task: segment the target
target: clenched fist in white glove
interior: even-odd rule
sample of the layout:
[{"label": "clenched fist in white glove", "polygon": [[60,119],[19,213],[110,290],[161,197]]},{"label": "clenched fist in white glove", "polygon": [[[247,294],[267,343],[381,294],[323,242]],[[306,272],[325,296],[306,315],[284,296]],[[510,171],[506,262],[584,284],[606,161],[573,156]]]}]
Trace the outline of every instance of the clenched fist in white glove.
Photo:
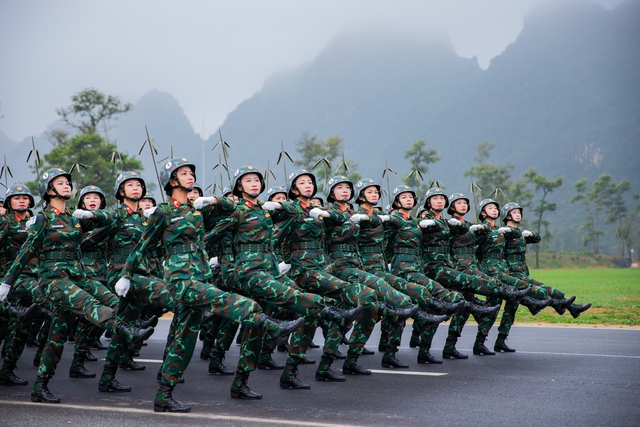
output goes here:
[{"label": "clenched fist in white glove", "polygon": [[153,207],[146,209],[143,211],[143,215],[147,218],[148,218],[156,211],[157,207],[158,206],[153,206]]},{"label": "clenched fist in white glove", "polygon": [[382,222],[386,222],[390,220],[390,216],[388,215],[380,215],[378,216]]},{"label": "clenched fist in white glove", "polygon": [[271,211],[282,208],[282,205],[280,203],[276,202],[267,201],[262,204],[262,207],[264,210]]},{"label": "clenched fist in white glove", "polygon": [[511,228],[509,227],[500,227],[498,230],[499,233],[502,234],[506,233],[511,232]]},{"label": "clenched fist in white glove", "polygon": [[364,214],[355,214],[350,217],[350,221],[356,223],[360,222],[361,221],[367,221],[369,220],[369,216]]},{"label": "clenched fist in white glove", "polygon": [[317,208],[314,208],[310,210],[309,215],[314,218],[317,219],[320,217],[329,217],[330,215],[330,213],[321,209]]},{"label": "clenched fist in white glove", "polygon": [[213,269],[219,266],[220,266],[220,264],[217,255],[216,257],[212,257],[209,261],[210,268]]},{"label": "clenched fist in white glove", "polygon": [[474,224],[470,226],[469,229],[472,232],[476,232],[476,231],[484,229],[484,225],[480,224]]},{"label": "clenched fist in white glove", "polygon": [[533,235],[533,233],[532,232],[528,230],[524,230],[522,233],[523,238],[524,237],[528,237]]},{"label": "clenched fist in white glove", "polygon": [[0,286],[0,302],[4,301],[7,297],[11,289],[11,286],[5,283],[2,283]]},{"label": "clenched fist in white glove", "polygon": [[454,218],[452,218],[448,220],[448,224],[452,226],[459,226],[463,223],[459,220]]},{"label": "clenched fist in white glove", "polygon": [[427,220],[422,220],[419,222],[419,226],[422,228],[427,228],[432,226],[435,225],[435,221],[430,219],[425,219]]},{"label": "clenched fist in white glove", "polygon": [[94,217],[93,213],[87,210],[81,209],[76,209],[72,214],[74,218],[79,219],[88,219]]},{"label": "clenched fist in white glove", "polygon": [[284,262],[280,262],[279,265],[278,264],[280,274],[283,275],[287,273],[291,268],[291,264],[286,263]]},{"label": "clenched fist in white glove", "polygon": [[216,198],[212,196],[208,197],[198,197],[193,203],[194,208],[199,210],[206,206],[212,205],[212,204],[216,203]]},{"label": "clenched fist in white glove", "polygon": [[123,277],[121,277],[117,282],[115,286],[115,290],[117,295],[121,296],[126,297],[127,294],[130,288],[130,279]]}]

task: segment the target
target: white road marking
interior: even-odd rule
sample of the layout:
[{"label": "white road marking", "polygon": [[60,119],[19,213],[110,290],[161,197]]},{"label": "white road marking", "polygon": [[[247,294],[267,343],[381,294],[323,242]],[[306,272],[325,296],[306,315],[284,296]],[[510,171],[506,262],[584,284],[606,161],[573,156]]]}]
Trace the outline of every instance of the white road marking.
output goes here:
[{"label": "white road marking", "polygon": [[415,371],[401,370],[370,370],[374,373],[379,374],[403,375],[426,376],[444,376],[449,374],[447,373],[443,373],[427,372]]}]

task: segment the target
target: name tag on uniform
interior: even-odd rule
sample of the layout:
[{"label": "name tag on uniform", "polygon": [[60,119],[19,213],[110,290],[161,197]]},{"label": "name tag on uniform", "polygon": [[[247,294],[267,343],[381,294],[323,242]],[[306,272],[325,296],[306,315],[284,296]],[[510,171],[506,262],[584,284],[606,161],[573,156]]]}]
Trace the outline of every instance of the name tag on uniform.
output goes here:
[{"label": "name tag on uniform", "polygon": [[177,216],[179,217],[172,218],[170,222],[173,223],[178,221],[184,219],[183,216]]}]

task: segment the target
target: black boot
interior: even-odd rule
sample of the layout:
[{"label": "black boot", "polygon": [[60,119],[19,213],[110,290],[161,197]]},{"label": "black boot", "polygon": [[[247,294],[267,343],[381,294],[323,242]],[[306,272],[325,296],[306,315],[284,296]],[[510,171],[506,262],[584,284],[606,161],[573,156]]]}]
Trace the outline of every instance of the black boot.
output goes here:
[{"label": "black boot", "polygon": [[273,318],[267,315],[263,315],[263,316],[258,322],[256,326],[264,328],[268,331],[275,336],[284,336],[288,335],[299,328],[302,324],[304,322],[304,318],[300,317],[294,320],[288,321],[284,321]]},{"label": "black boot", "polygon": [[343,364],[342,372],[346,375],[371,375],[372,373],[370,370],[363,367],[358,363],[358,355],[352,354],[348,354],[347,358]]},{"label": "black boot", "polygon": [[430,348],[426,347],[421,347],[417,357],[417,363],[422,364],[427,364],[425,363],[434,364],[441,364],[444,362],[443,361],[435,358],[430,352]]},{"label": "black boot", "polygon": [[409,365],[401,362],[395,357],[396,351],[387,351],[383,356],[381,363],[382,367],[387,368],[409,368]]},{"label": "black boot", "polygon": [[310,350],[311,349],[315,349],[320,347],[319,345],[312,341],[309,345]]},{"label": "black boot", "polygon": [[413,328],[409,344],[410,349],[411,348],[415,348],[419,347],[420,343],[420,331],[415,328]]},{"label": "black boot", "polygon": [[212,350],[212,356],[209,362],[209,366],[208,371],[211,374],[229,375],[233,375],[233,371],[229,370],[223,363],[224,357],[224,352],[216,349]]},{"label": "black boot", "polygon": [[283,372],[280,378],[280,382],[279,384],[281,388],[304,389],[309,389],[312,387],[310,385],[302,382],[298,377],[298,365],[296,364],[287,363]]},{"label": "black boot", "polygon": [[191,407],[187,405],[183,405],[173,399],[172,392],[174,387],[163,381],[160,382],[160,387],[157,392],[154,401],[154,412],[190,412]]},{"label": "black boot", "polygon": [[339,324],[343,333],[346,334],[350,330],[355,319],[360,315],[364,308],[362,305],[358,305],[354,308],[349,310],[341,310],[337,308],[332,306],[328,306],[324,308],[321,319]]},{"label": "black boot", "polygon": [[100,337],[98,337],[92,345],[91,348],[94,349],[102,350],[106,350],[108,347],[103,344],[100,339]]},{"label": "black boot", "polygon": [[230,394],[232,398],[240,399],[244,398],[249,399],[262,399],[262,395],[250,389],[247,383],[249,376],[249,372],[236,371],[235,377],[231,387]]},{"label": "black boot", "polygon": [[440,323],[449,319],[449,315],[437,315],[431,314],[423,310],[418,310],[413,317],[419,323],[421,328],[424,328],[440,324]]},{"label": "black boot", "polygon": [[514,289],[513,290],[506,287],[501,287],[500,298],[501,298],[513,304],[519,304],[522,299],[530,293],[534,288],[530,286],[520,290]]},{"label": "black boot", "polygon": [[31,402],[56,403],[60,403],[60,399],[51,394],[51,393],[48,389],[49,378],[45,378],[37,377],[35,382],[34,387],[31,393]]},{"label": "black boot", "polygon": [[506,343],[507,335],[503,334],[499,334],[494,346],[494,350],[497,352],[515,352],[516,350],[507,346]]},{"label": "black boot", "polygon": [[154,328],[152,327],[147,328],[143,329],[139,328],[133,328],[125,323],[121,322],[116,325],[115,330],[121,337],[123,337],[128,344],[128,349],[133,350],[141,344],[145,340],[149,338],[154,332]]},{"label": "black boot", "polygon": [[19,324],[25,324],[31,322],[34,318],[39,312],[39,308],[37,304],[33,303],[29,307],[25,307],[12,303],[8,303],[4,306],[7,308],[17,317]]},{"label": "black boot", "polygon": [[445,345],[443,349],[442,355],[443,359],[468,359],[468,355],[460,353],[456,348],[457,338],[452,334],[450,334],[447,339]]},{"label": "black boot", "polygon": [[362,351],[361,355],[374,355],[375,353],[374,351],[369,349],[365,347],[364,347]]},{"label": "black boot", "polygon": [[130,355],[126,360],[119,364],[119,368],[123,370],[141,371],[146,369],[146,365],[142,365],[135,361],[133,359]]},{"label": "black boot", "polygon": [[481,320],[491,315],[496,313],[500,310],[501,304],[498,304],[494,306],[481,306],[465,300],[466,308],[470,310],[471,314],[475,317],[476,320]]},{"label": "black boot", "polygon": [[154,315],[149,318],[149,319],[145,320],[141,319],[137,319],[134,326],[140,329],[146,329],[150,327],[154,327],[157,326],[158,322],[158,317]]},{"label": "black boot", "polygon": [[203,343],[202,349],[200,354],[200,358],[204,360],[207,360],[211,359],[213,350],[214,342],[209,340],[204,340]]},{"label": "black boot", "polygon": [[323,354],[319,365],[317,370],[315,374],[315,379],[318,381],[323,381],[342,382],[346,381],[346,377],[338,374],[331,369],[331,365],[334,359],[333,355]]},{"label": "black boot", "polygon": [[571,315],[575,318],[579,317],[581,313],[587,310],[591,307],[592,303],[586,303],[588,304],[578,305],[572,304],[572,305],[568,307],[568,309]]},{"label": "black boot", "polygon": [[550,303],[550,304],[559,315],[563,315],[566,311],[566,309],[570,307],[572,305],[576,298],[577,297],[573,296],[568,299],[562,298],[557,299],[553,298],[552,299]]},{"label": "black boot", "polygon": [[91,350],[84,355],[85,361],[87,361],[94,362],[98,360],[96,356],[91,353]]},{"label": "black boot", "polygon": [[21,386],[28,385],[28,380],[23,380],[17,376],[14,372],[16,365],[15,363],[10,363],[5,359],[3,365],[1,370],[0,368],[0,385],[17,386]]},{"label": "black boot", "polygon": [[486,336],[478,334],[476,338],[476,340],[473,347],[473,354],[476,355],[495,355],[495,352],[492,351],[487,348],[484,343],[486,339]]},{"label": "black boot", "polygon": [[451,316],[457,313],[464,308],[465,308],[466,304],[464,300],[459,301],[455,303],[446,303],[441,300],[436,298],[429,299],[426,304],[428,309],[436,313],[443,314]]},{"label": "black boot", "polygon": [[74,378],[95,378],[97,374],[89,372],[85,367],[84,364],[85,355],[80,352],[74,352],[72,363],[69,370],[69,377]]},{"label": "black boot", "polygon": [[550,305],[552,301],[552,299],[548,297],[544,300],[537,300],[528,296],[522,299],[521,303],[528,308],[531,314],[535,316],[542,310]]},{"label": "black boot", "polygon": [[264,349],[260,356],[257,366],[258,369],[265,370],[281,370],[285,367],[279,364],[273,360],[272,355],[272,349]]},{"label": "black boot", "polygon": [[108,392],[112,391],[117,392],[131,392],[131,387],[120,384],[118,380],[115,378],[118,365],[114,364],[105,365],[99,383],[99,392]]},{"label": "black boot", "polygon": [[380,309],[382,316],[389,317],[396,323],[400,323],[405,322],[408,318],[412,317],[416,314],[420,307],[414,305],[404,308],[396,308],[386,303],[380,304]]}]

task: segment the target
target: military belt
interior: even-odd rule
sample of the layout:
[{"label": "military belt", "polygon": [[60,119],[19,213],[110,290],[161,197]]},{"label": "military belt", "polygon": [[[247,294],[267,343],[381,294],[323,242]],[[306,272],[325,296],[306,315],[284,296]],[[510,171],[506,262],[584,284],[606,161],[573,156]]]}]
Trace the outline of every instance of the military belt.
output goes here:
[{"label": "military belt", "polygon": [[158,249],[155,250],[147,251],[147,256],[150,258],[162,258],[162,251]]},{"label": "military belt", "polygon": [[505,259],[507,260],[520,261],[525,261],[526,258],[525,255],[519,254],[511,254],[509,255],[505,255]]},{"label": "military belt", "polygon": [[63,261],[75,260],[79,259],[79,254],[76,252],[55,252],[52,251],[48,252],[44,252],[44,260]]},{"label": "military belt", "polygon": [[323,249],[322,243],[315,241],[311,242],[304,242],[292,243],[290,247],[294,250],[316,249]]},{"label": "military belt", "polygon": [[128,257],[131,252],[131,248],[117,248],[113,249],[113,254],[119,256],[123,256]]},{"label": "military belt", "polygon": [[500,252],[489,252],[487,253],[483,253],[482,256],[483,259],[503,259],[503,254]]},{"label": "military belt", "polygon": [[270,243],[265,243],[263,244],[242,244],[238,245],[238,248],[239,252],[271,252],[273,248],[272,247]]},{"label": "military belt", "polygon": [[359,250],[361,254],[370,253],[382,253],[383,249],[381,245],[374,245],[370,246],[359,246]]},{"label": "military belt", "polygon": [[471,247],[456,247],[454,250],[456,254],[460,255],[461,254],[474,254],[475,252],[475,248]]},{"label": "military belt", "polygon": [[222,255],[233,255],[233,252],[232,247],[228,246],[225,245],[222,249]]},{"label": "military belt", "polygon": [[407,254],[411,255],[420,256],[422,255],[422,252],[420,248],[404,247],[397,247],[393,249],[394,254]]},{"label": "military belt", "polygon": [[94,251],[90,252],[82,252],[82,258],[89,259],[103,259],[105,258],[103,253],[99,251]]},{"label": "military belt", "polygon": [[274,253],[277,255],[279,255],[283,256],[284,254],[283,248],[281,246],[277,246],[279,247],[274,248]]},{"label": "military belt", "polygon": [[431,253],[441,253],[445,254],[449,253],[449,252],[448,248],[441,246],[430,246],[426,248],[426,252]]},{"label": "military belt", "polygon": [[179,254],[191,253],[201,251],[203,247],[198,243],[191,243],[187,244],[182,244],[174,245],[168,248],[167,253],[168,251],[168,256]]},{"label": "military belt", "polygon": [[357,252],[358,250],[357,246],[349,244],[338,244],[334,245],[331,245],[330,250],[331,252],[335,252],[352,253]]}]

